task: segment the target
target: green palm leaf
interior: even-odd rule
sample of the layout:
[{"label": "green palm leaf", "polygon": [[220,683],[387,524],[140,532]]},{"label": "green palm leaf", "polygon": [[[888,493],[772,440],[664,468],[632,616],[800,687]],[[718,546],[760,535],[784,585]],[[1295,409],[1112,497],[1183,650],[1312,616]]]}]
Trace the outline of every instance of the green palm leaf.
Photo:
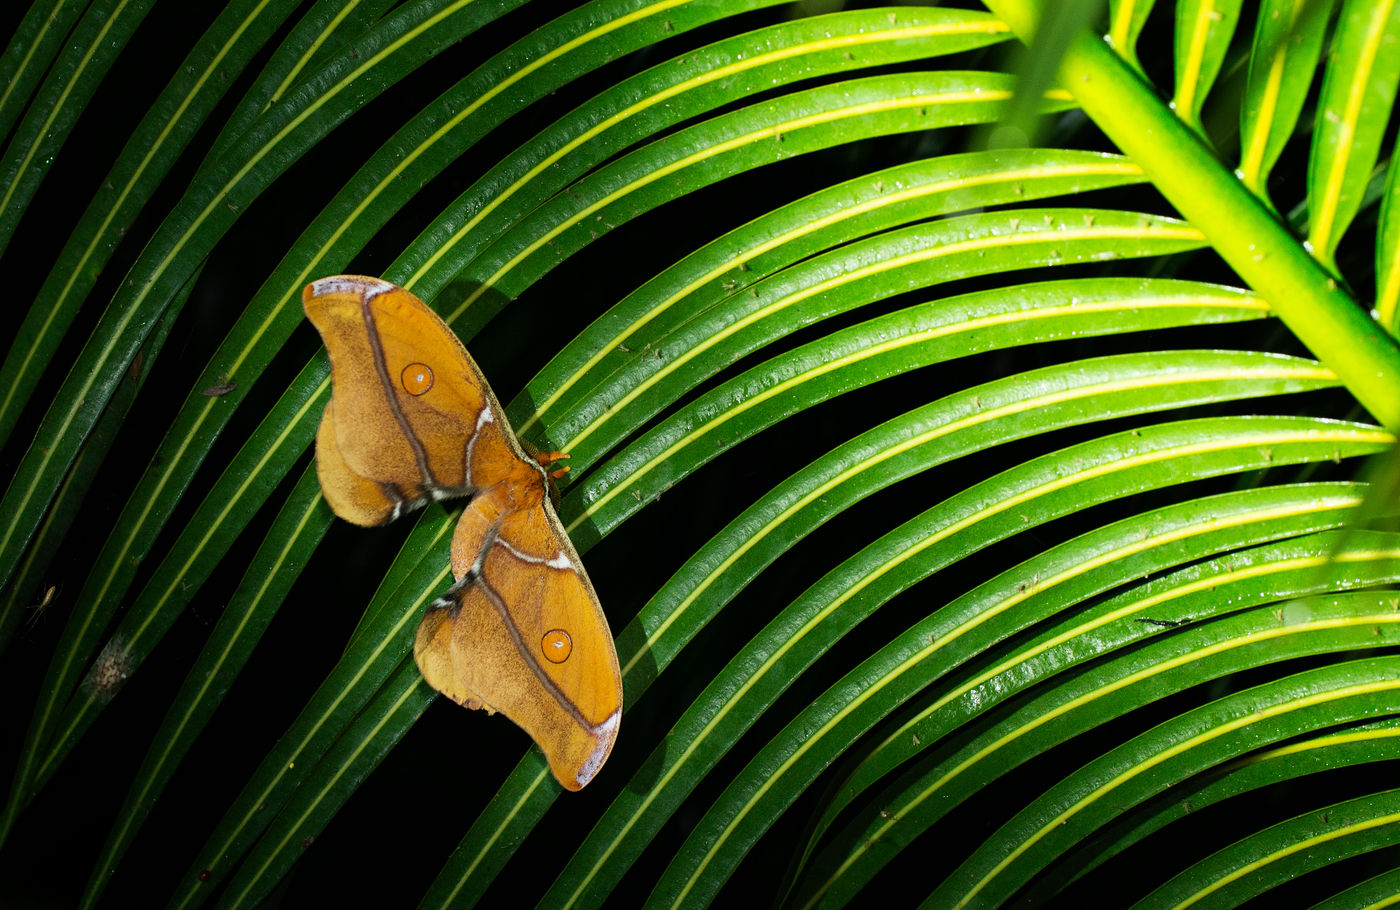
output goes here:
[{"label": "green palm leaf", "polygon": [[[703,906],[734,892],[799,906],[867,903],[917,878],[927,906],[1063,903],[1110,887],[1123,903],[1235,905],[1258,898],[1361,907],[1393,892],[1397,799],[1385,776],[1397,726],[1394,509],[1357,472],[1400,428],[1400,181],[1390,164],[1400,11],[1382,1],[1066,5],[988,0],[988,13],[909,6],[818,13],[765,0],[594,0],[566,10],[523,0],[239,0],[181,17],[151,2],[41,0],[12,14],[0,68],[0,250],[20,298],[0,379],[0,445],[14,470],[0,504],[0,620],[14,771],[0,828],[0,892],[49,882],[58,902],[249,906],[333,893],[444,907],[504,899],[550,906]],[[471,346],[528,443],[572,454],[558,510],[604,598],[622,661],[627,722],[609,764],[585,793],[564,795],[516,729],[441,704],[408,657],[421,611],[449,585],[446,551],[455,515],[434,505],[397,531],[350,531],[323,504],[309,451],[330,378],[296,304],[308,280],[346,270],[381,274],[423,296]],[[88,785],[101,785],[103,840],[63,852],[66,875],[38,860]],[[144,107],[116,140],[102,135],[119,93]],[[1190,837],[1198,812],[1218,820],[1216,838]],[[141,76],[140,55],[170,59],[160,76]]]}]

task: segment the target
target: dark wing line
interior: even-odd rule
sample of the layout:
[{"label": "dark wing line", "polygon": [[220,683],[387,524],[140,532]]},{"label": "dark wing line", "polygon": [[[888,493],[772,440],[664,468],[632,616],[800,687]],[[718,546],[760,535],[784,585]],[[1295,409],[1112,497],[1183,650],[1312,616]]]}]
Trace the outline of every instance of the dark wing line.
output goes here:
[{"label": "dark wing line", "polygon": [[586,731],[593,732],[597,726],[584,717],[580,710],[558,687],[539,663],[532,651],[525,643],[518,627],[513,620],[502,598],[487,582],[483,576],[477,576],[475,581],[500,616],[520,655],[543,686],[576,722]]},{"label": "dark wing line", "polygon": [[438,485],[429,465],[425,450],[403,411],[397,396],[396,390],[388,371],[386,357],[370,305],[377,294],[367,294],[361,291],[361,308],[376,369],[390,409],[412,449],[424,485],[435,489]]},{"label": "dark wing line", "polygon": [[412,498],[403,491],[402,487],[398,484],[387,482],[378,482],[379,487],[384,496],[394,504],[389,517],[380,523],[386,524],[396,520],[405,514],[425,505],[427,500],[423,498]]}]

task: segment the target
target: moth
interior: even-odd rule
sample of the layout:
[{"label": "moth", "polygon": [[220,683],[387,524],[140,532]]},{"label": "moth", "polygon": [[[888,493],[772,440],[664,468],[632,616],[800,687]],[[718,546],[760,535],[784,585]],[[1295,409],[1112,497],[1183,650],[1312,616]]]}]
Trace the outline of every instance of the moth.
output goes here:
[{"label": "moth", "polygon": [[614,746],[620,723],[623,689],[613,639],[595,591],[551,503],[551,482],[560,453],[532,456],[517,440],[483,375],[452,330],[413,293],[377,278],[341,274],[315,281],[303,290],[304,310],[326,344],[332,371],[332,390],[316,438],[317,472],[326,501],[338,516],[363,527],[384,524],[431,500],[467,499],[451,543],[451,567],[456,583],[425,612],[416,634],[414,657],[427,683],[462,706],[504,714],[526,731],[543,750],[553,774],[566,789],[579,790],[594,777]]}]

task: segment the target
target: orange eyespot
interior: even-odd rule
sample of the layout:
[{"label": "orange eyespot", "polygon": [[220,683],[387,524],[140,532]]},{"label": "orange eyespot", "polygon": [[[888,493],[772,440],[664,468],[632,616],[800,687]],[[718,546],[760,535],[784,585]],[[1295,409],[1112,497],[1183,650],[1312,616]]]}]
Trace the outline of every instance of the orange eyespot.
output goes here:
[{"label": "orange eyespot", "polygon": [[542,648],[547,659],[553,663],[561,663],[567,660],[571,654],[572,644],[570,637],[564,630],[556,629],[545,633],[542,642]]},{"label": "orange eyespot", "polygon": [[419,396],[427,392],[432,387],[434,380],[433,372],[427,365],[420,363],[412,363],[405,367],[401,375],[401,382],[404,389],[414,396]]}]

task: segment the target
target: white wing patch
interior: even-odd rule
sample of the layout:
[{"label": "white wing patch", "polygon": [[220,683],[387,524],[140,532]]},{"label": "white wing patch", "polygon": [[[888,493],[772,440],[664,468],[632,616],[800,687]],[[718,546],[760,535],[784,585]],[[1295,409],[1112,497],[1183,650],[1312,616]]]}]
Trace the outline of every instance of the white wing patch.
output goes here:
[{"label": "white wing patch", "polygon": [[500,546],[521,561],[531,564],[544,565],[551,568],[563,570],[573,570],[573,564],[565,552],[560,551],[554,556],[549,558],[534,556],[521,551],[503,539],[497,538],[496,545]]},{"label": "white wing patch", "polygon": [[319,279],[312,283],[313,295],[318,296],[345,292],[354,293],[363,293],[369,299],[394,289],[394,285],[377,278],[341,275]]},{"label": "white wing patch", "polygon": [[587,785],[596,774],[607,757],[615,740],[620,722],[620,708],[590,731],[595,736],[597,744],[593,751],[583,764],[577,776],[577,781],[580,787]]},{"label": "white wing patch", "polygon": [[482,427],[486,424],[494,421],[489,404],[485,404],[479,413],[473,433],[466,447],[464,463],[464,478],[468,484],[472,483],[474,452],[476,442]]}]

